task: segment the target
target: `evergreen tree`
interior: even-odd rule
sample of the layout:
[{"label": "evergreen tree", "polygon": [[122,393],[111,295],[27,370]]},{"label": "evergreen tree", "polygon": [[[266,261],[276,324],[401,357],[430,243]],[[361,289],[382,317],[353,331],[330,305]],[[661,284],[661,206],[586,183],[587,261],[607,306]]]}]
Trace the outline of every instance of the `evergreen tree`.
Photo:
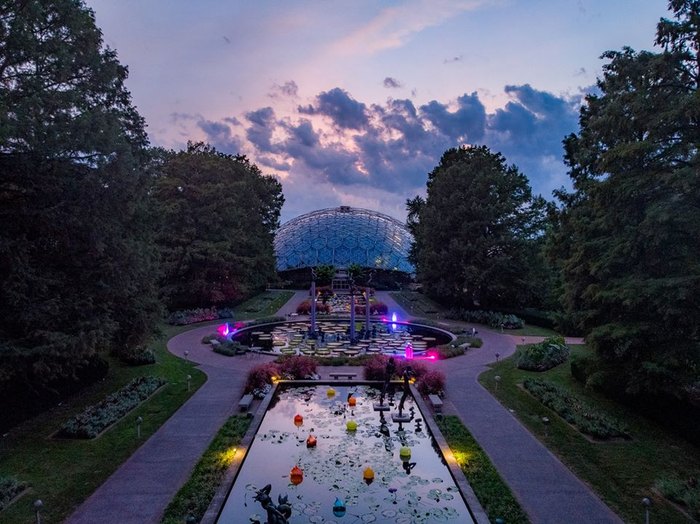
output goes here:
[{"label": "evergreen tree", "polygon": [[[0,5],[0,367],[0,398],[7,389],[29,387],[40,398],[51,384],[72,379],[103,348],[121,349],[124,345],[139,343],[148,336],[159,308],[153,280],[154,259],[149,236],[152,228],[145,204],[148,182],[142,169],[147,141],[143,121],[132,105],[124,83],[128,70],[118,62],[115,51],[102,47],[102,38],[91,11],[80,0],[6,1]],[[31,394],[22,405],[32,404]]]},{"label": "evergreen tree", "polygon": [[482,146],[450,149],[444,153],[438,166],[429,174],[426,199],[418,197],[408,201],[408,226],[415,238],[410,257],[416,266],[418,279],[423,283],[427,293],[439,299],[470,307],[517,307],[530,302],[535,292],[529,269],[537,240],[543,231],[545,203],[541,197],[533,197],[526,177],[513,166],[507,166],[502,155]]},{"label": "evergreen tree", "polygon": [[280,183],[272,177],[262,176],[259,169],[244,156],[226,155],[203,143],[189,144],[186,151],[168,153],[155,186],[155,192],[161,224],[158,242],[160,247],[163,267],[162,294],[169,309],[234,304],[265,288],[267,284],[276,278],[273,244],[274,233],[278,227],[283,198]]},{"label": "evergreen tree", "polygon": [[550,246],[550,254],[562,271],[564,304],[579,326],[588,332],[587,339],[609,367],[602,379],[621,386],[628,394],[668,391],[681,396],[689,394],[698,378],[700,352],[700,180],[698,154],[700,143],[700,102],[699,93],[700,1],[674,0],[668,3],[676,20],[660,20],[656,43],[664,48],[661,53],[636,52],[629,48],[602,55],[609,60],[598,83],[600,94],[588,96],[580,114],[580,132],[565,139],[566,159],[575,190],[570,193],[559,191],[562,207]]}]

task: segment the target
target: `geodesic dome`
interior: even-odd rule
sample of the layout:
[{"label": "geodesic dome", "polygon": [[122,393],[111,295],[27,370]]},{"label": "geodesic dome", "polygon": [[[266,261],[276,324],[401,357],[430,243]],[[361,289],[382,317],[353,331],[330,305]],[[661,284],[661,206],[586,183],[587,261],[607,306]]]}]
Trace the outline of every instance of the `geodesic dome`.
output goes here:
[{"label": "geodesic dome", "polygon": [[387,215],[369,210],[341,206],[337,208],[324,209],[302,215],[283,224],[277,231],[274,243],[278,271],[283,271],[328,264],[340,268],[346,268],[353,263],[367,268],[399,271],[410,273],[415,271],[413,266],[407,259],[413,237],[403,223]]}]

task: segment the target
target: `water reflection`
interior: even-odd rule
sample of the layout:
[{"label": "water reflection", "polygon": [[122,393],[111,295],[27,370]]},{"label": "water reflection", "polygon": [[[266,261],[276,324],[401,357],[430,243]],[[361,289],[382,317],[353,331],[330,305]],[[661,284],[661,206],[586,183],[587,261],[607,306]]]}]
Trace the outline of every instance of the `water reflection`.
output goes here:
[{"label": "water reflection", "polygon": [[[267,412],[223,509],[219,522],[227,524],[250,522],[250,518],[264,516],[262,509],[253,499],[257,490],[271,483],[273,496],[288,494],[292,509],[291,523],[359,523],[364,522],[393,523],[472,522],[467,509],[441,456],[434,448],[434,440],[422,424],[422,416],[411,396],[406,401],[405,408],[412,417],[410,422],[394,423],[391,414],[372,410],[379,393],[377,389],[367,386],[335,386],[337,394],[329,398],[326,393],[328,386],[298,387],[281,390],[274,406]],[[290,470],[296,466],[303,472],[303,481],[295,484],[290,480]],[[308,434],[316,436],[316,446],[307,447]],[[357,422],[356,430],[348,432],[347,423],[351,419]],[[364,477],[368,468],[373,472],[373,480],[367,484]],[[357,401],[352,408],[346,403],[350,393]],[[296,414],[303,416],[303,425],[295,426]]]}]

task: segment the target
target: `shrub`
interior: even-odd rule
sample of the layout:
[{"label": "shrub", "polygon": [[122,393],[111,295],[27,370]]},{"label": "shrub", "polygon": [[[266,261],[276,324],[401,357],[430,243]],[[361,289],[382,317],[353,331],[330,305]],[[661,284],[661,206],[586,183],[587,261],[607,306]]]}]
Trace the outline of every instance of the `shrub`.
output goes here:
[{"label": "shrub", "polygon": [[88,407],[81,413],[73,417],[63,424],[59,432],[59,436],[71,438],[94,438],[106,428],[120,419],[140,403],[151,395],[166,382],[161,377],[145,376],[136,378],[116,392],[110,395],[99,403]]},{"label": "shrub", "polygon": [[520,350],[517,359],[517,368],[533,371],[546,371],[562,363],[568,359],[570,351],[566,345],[563,337],[558,336],[550,337],[539,343],[530,345]]},{"label": "shrub", "polygon": [[[383,381],[387,363],[390,357],[386,355],[373,355],[366,360],[364,366],[364,379],[371,380]],[[402,358],[394,358],[396,370],[393,378],[400,378],[407,366],[411,366],[416,381],[418,381],[428,372],[428,368],[423,362],[410,360],[408,361]]]},{"label": "shrub", "polygon": [[600,439],[606,439],[618,437],[630,438],[628,431],[620,422],[613,418],[597,412],[594,408],[586,404],[561,387],[538,379],[526,379],[523,386],[536,398],[546,406],[554,411],[565,420],[578,428],[581,432]]},{"label": "shrub", "polygon": [[245,387],[245,393],[252,393],[258,397],[263,391],[268,390],[273,381],[273,377],[280,377],[282,373],[280,367],[276,364],[270,361],[269,363],[261,364],[252,368],[248,374]]},{"label": "shrub", "polygon": [[[297,314],[302,315],[309,315],[311,312],[311,303],[309,300],[305,300],[298,305],[296,310]],[[316,309],[317,313],[331,313],[331,308],[330,304],[328,304],[317,302],[316,305]]]},{"label": "shrub", "polygon": [[485,324],[493,328],[518,329],[524,326],[522,319],[512,314],[506,314],[494,311],[480,310],[450,309],[446,316],[448,319],[460,320],[468,322]]},{"label": "shrub", "polygon": [[225,341],[219,344],[212,346],[212,350],[217,353],[227,356],[241,355],[246,353],[247,348],[238,341],[225,340]]},{"label": "shrub", "polygon": [[[385,303],[381,302],[370,302],[370,315],[384,315],[388,314],[388,307]],[[359,315],[366,315],[366,309],[365,305],[355,305],[355,313]]]},{"label": "shrub", "polygon": [[594,374],[597,369],[597,362],[595,358],[587,357],[581,357],[573,359],[570,363],[571,375],[578,382],[583,385],[587,385],[589,378]]},{"label": "shrub", "polygon": [[446,345],[438,346],[435,350],[437,351],[438,357],[441,360],[447,359],[463,355],[465,353],[465,349],[457,346],[448,345],[450,344]]},{"label": "shrub", "polygon": [[305,356],[300,356],[292,355],[290,356],[282,356],[276,361],[283,376],[290,379],[296,380],[300,380],[312,378],[316,374],[317,366],[315,359]]},{"label": "shrub", "polygon": [[19,481],[15,477],[0,476],[0,511],[2,511],[15,497],[21,493],[28,487],[27,483]]},{"label": "shrub", "polygon": [[152,364],[156,362],[155,352],[150,348],[143,346],[136,346],[138,347],[130,348],[124,352],[120,352],[118,356],[119,360],[131,366],[136,366]]},{"label": "shrub", "polygon": [[695,477],[685,480],[677,478],[663,478],[656,481],[655,485],[664,497],[684,507],[694,520],[700,520],[700,485]]},{"label": "shrub", "polygon": [[416,383],[416,387],[422,395],[436,394],[441,395],[444,391],[446,378],[443,372],[435,370],[429,370],[423,374],[421,378]]},{"label": "shrub", "polygon": [[284,317],[276,316],[271,316],[269,317],[264,317],[256,319],[251,320],[246,322],[245,325],[247,327],[258,325],[265,324],[280,322],[288,320]]},{"label": "shrub", "polygon": [[198,308],[194,309],[177,311],[170,314],[166,321],[168,324],[175,325],[188,325],[194,323],[219,319],[232,318],[233,314],[232,310],[225,308],[219,310],[215,307],[210,308]]}]

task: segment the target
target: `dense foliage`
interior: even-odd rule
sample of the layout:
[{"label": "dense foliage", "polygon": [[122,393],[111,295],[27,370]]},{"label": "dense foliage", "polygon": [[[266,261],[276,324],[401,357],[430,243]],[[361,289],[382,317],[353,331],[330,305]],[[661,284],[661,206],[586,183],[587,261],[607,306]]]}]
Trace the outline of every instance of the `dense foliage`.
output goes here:
[{"label": "dense foliage", "polygon": [[504,157],[482,146],[451,149],[444,153],[439,163],[429,175],[427,183],[427,198],[417,197],[407,202],[409,228],[414,236],[410,259],[416,266],[418,277],[427,293],[438,300],[469,307],[482,307],[536,305],[543,284],[534,276],[544,224],[546,204],[542,198],[533,196],[526,177],[513,166],[507,166]]},{"label": "dense foliage", "polygon": [[662,53],[636,52],[628,48],[607,52],[603,78],[598,81],[598,93],[587,96],[580,115],[580,132],[565,139],[566,158],[574,188],[572,192],[558,192],[562,205],[551,240],[550,254],[562,273],[563,302],[570,315],[586,333],[586,342],[596,350],[605,366],[596,377],[628,395],[659,393],[691,401],[700,399],[700,185],[698,149],[700,142],[700,67],[700,2],[688,0],[672,0],[669,4],[675,20],[662,20],[658,26],[656,44],[662,47]]},{"label": "dense foliage", "polygon": [[283,198],[280,184],[275,178],[262,175],[259,169],[244,156],[223,154],[203,143],[189,144],[186,151],[164,153],[154,191],[161,223],[158,239],[162,260],[162,295],[168,309],[227,305],[239,302],[262,290],[276,278],[272,239],[278,224]]},{"label": "dense foliage", "polygon": [[546,381],[535,379],[526,379],[523,385],[531,394],[546,406],[554,411],[565,420],[577,427],[580,431],[593,437],[601,439],[619,438],[630,438],[627,428],[614,418],[600,412],[571,394],[564,388]]},{"label": "dense foliage", "polygon": [[570,351],[563,337],[557,336],[552,336],[539,343],[529,345],[521,349],[518,353],[516,360],[516,364],[518,368],[532,371],[545,371],[563,363],[569,358]]},{"label": "dense foliage", "polygon": [[84,411],[65,422],[58,433],[60,437],[77,438],[94,438],[106,428],[120,419],[163,385],[166,383],[161,377],[143,376],[135,379],[97,404],[87,407]]},{"label": "dense foliage", "polygon": [[477,310],[461,309],[453,308],[446,313],[446,318],[473,323],[478,323],[487,325],[493,328],[516,329],[522,328],[524,325],[523,321],[518,316],[511,314],[507,314],[494,311]]},{"label": "dense foliage", "polygon": [[[0,260],[0,412],[23,416],[52,402],[59,395],[75,389],[83,380],[99,378],[105,369],[96,355],[103,348],[117,352],[146,340],[159,313],[154,277],[156,273],[150,211],[148,205],[147,141],[143,121],[131,103],[130,96],[124,85],[128,70],[118,62],[115,51],[102,47],[102,37],[91,12],[80,0],[30,1],[4,1],[0,6]],[[24,400],[20,407],[7,404],[19,398]]]}]

